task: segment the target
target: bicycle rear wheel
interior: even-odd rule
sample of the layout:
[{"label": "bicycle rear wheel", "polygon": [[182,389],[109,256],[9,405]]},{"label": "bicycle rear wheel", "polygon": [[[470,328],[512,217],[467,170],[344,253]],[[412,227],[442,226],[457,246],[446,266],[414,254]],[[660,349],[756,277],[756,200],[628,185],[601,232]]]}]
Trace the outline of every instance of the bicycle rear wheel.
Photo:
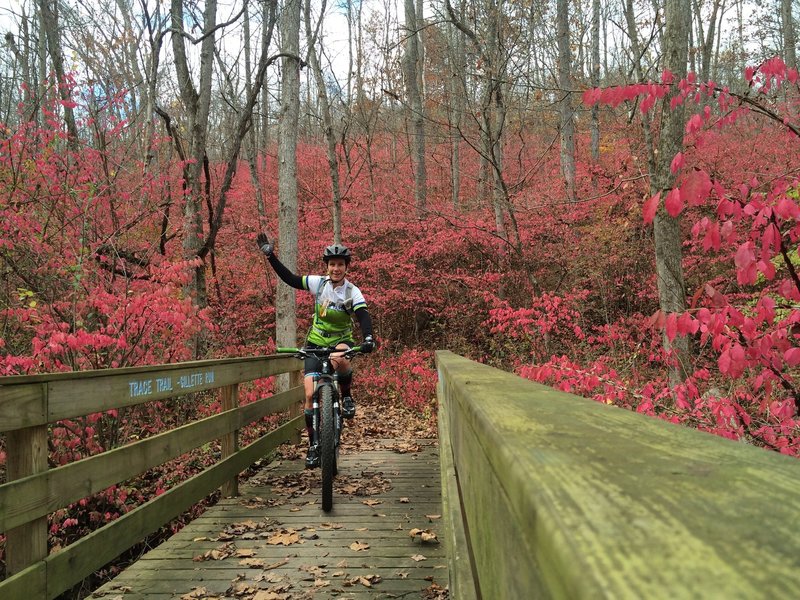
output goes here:
[{"label": "bicycle rear wheel", "polygon": [[320,396],[320,414],[321,418],[320,439],[320,460],[322,476],[322,507],[325,512],[332,510],[333,500],[333,480],[337,469],[336,460],[335,433],[333,399],[333,385],[324,385],[319,388]]}]

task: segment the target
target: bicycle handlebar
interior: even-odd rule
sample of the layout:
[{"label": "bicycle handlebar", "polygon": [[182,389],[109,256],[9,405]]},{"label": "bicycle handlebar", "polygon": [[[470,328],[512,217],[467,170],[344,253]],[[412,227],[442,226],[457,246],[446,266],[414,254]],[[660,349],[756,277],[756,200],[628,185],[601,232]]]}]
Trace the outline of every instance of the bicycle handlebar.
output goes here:
[{"label": "bicycle handlebar", "polygon": [[361,353],[361,346],[356,346],[346,350],[334,348],[308,348],[286,347],[276,347],[276,353],[285,354],[293,354],[296,358],[303,359],[307,356],[328,357],[336,353],[342,353],[343,357],[350,359],[354,356]]}]

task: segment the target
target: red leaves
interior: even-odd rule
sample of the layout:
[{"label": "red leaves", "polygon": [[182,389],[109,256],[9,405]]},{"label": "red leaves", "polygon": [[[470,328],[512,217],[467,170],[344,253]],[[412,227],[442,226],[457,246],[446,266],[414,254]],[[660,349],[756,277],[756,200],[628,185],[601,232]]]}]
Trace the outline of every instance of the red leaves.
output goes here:
[{"label": "red leaves", "polygon": [[737,270],[737,281],[741,284],[751,284],[755,282],[758,269],[757,268],[754,250],[753,243],[749,241],[740,245],[736,252],[734,260]]},{"label": "red leaves", "polygon": [[708,198],[712,188],[712,183],[708,174],[703,169],[692,169],[685,177],[680,187],[681,197],[691,206],[702,206]]},{"label": "red leaves", "polygon": [[683,166],[685,162],[685,158],[683,152],[678,152],[673,159],[670,166],[670,170],[672,174],[676,174]]},{"label": "red leaves", "polygon": [[688,119],[685,130],[686,130],[686,133],[693,133],[697,132],[701,129],[703,125],[703,121],[702,117],[698,114],[694,114]]},{"label": "red leaves", "polygon": [[744,347],[737,343],[722,352],[718,360],[719,369],[722,373],[734,378],[738,378],[743,374],[746,364]]},{"label": "red leaves", "polygon": [[645,224],[650,224],[653,220],[658,209],[661,193],[659,192],[652,196],[644,203],[642,211],[643,213],[643,219]]},{"label": "red leaves", "polygon": [[783,355],[783,358],[787,365],[791,367],[795,367],[800,366],[800,347],[793,347],[786,350]]},{"label": "red leaves", "polygon": [[669,191],[665,200],[665,208],[668,214],[673,217],[677,217],[682,211],[684,207],[684,203],[679,188],[674,188]]}]

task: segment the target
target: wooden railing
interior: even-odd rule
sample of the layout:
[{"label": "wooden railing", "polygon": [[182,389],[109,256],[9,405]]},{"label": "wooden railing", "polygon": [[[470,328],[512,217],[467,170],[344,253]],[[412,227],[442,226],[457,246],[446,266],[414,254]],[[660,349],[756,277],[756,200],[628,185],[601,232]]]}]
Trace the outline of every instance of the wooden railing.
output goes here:
[{"label": "wooden railing", "polygon": [[[238,406],[238,384],[278,374],[297,371],[301,364],[291,357],[273,356],[266,357],[211,360],[158,366],[0,378],[0,432],[6,432],[7,483],[0,485],[0,530],[6,533],[6,564],[9,575],[0,585],[0,598],[53,599],[216,490],[235,496],[237,475],[285,441],[296,439],[301,419],[298,409],[303,394],[301,386],[243,406]],[[152,437],[57,468],[48,469],[48,424],[62,420],[218,388],[223,412]],[[47,514],[130,478],[216,439],[221,440],[222,456],[216,464],[59,551],[50,553],[47,544]],[[262,417],[289,409],[292,419],[244,448],[239,448],[238,430]]]},{"label": "wooden railing", "polygon": [[561,392],[446,352],[438,352],[440,441],[445,522],[450,553],[451,594],[453,598],[571,598],[796,598],[800,592],[800,460]]}]

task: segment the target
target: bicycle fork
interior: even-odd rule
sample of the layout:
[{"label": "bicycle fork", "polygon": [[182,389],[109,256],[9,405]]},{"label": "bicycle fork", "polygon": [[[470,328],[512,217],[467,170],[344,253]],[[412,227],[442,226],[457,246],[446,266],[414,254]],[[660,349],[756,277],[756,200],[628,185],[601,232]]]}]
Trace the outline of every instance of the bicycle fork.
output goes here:
[{"label": "bicycle fork", "polygon": [[[312,397],[312,432],[313,438],[310,442],[310,445],[318,445],[319,441],[321,420],[320,413],[319,392],[321,376],[314,376],[314,391]],[[337,375],[335,374],[327,381],[332,385],[333,391],[333,407],[334,417],[335,439],[336,446],[339,446],[342,428],[342,420],[339,405],[340,393]]]}]

